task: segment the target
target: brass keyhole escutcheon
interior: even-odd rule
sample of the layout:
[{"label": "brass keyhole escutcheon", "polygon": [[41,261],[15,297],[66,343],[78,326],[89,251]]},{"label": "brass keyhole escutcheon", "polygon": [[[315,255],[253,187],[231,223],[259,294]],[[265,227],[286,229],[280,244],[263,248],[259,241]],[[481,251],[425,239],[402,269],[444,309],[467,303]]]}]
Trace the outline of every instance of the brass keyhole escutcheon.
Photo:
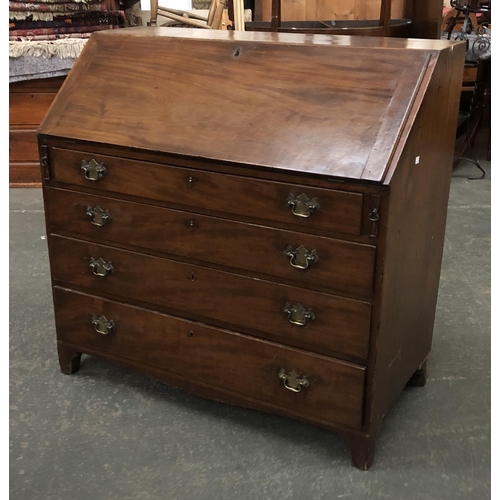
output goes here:
[{"label": "brass keyhole escutcheon", "polygon": [[285,388],[293,392],[299,393],[303,388],[309,387],[309,382],[305,376],[300,377],[299,373],[294,370],[288,373],[282,368],[278,374],[278,378],[283,381]]}]

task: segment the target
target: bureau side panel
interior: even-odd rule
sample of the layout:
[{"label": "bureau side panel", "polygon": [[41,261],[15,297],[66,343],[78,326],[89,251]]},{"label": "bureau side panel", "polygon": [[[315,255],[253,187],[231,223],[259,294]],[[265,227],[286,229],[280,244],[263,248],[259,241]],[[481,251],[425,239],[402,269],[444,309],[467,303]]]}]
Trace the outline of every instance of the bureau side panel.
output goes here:
[{"label": "bureau side panel", "polygon": [[375,313],[371,368],[369,373],[366,429],[375,430],[391,404],[429,354],[431,346],[443,248],[459,99],[464,56],[463,46],[441,53],[425,97],[397,167],[390,182],[389,194],[383,200],[381,209],[384,220],[376,274],[380,283],[377,292],[380,301]]}]

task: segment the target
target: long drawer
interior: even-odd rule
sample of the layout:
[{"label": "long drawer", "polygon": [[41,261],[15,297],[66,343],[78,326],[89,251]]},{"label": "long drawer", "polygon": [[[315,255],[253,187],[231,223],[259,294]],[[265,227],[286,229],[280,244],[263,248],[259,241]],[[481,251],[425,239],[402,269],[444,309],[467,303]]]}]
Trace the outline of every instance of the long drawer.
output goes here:
[{"label": "long drawer", "polygon": [[[372,293],[375,254],[375,246],[360,244],[228,220],[180,211],[54,188],[47,188],[45,192],[46,209],[51,230],[69,232],[93,241],[113,242],[166,253],[285,279],[296,282],[298,286],[364,296],[368,296]],[[131,227],[134,228],[132,241],[131,236]]]},{"label": "long drawer", "polygon": [[285,347],[277,344],[257,339],[111,301],[54,287],[55,310],[58,340],[69,343],[85,351],[97,352],[105,356],[130,359],[208,385],[321,420],[358,429],[361,424],[365,374],[363,367]]},{"label": "long drawer", "polygon": [[[9,133],[9,162],[36,162],[38,165],[38,150],[36,134],[36,130],[11,130]],[[37,173],[39,176],[39,169],[37,169]]]},{"label": "long drawer", "polygon": [[56,92],[50,92],[42,93],[38,92],[28,93],[23,92],[15,93],[11,92],[9,98],[9,124],[26,126],[31,125],[38,127],[46,114],[56,96]]},{"label": "long drawer", "polygon": [[215,270],[171,260],[59,236],[50,235],[50,249],[53,277],[56,282],[79,286],[96,293],[130,299],[161,307],[180,315],[189,314],[192,318],[206,321],[215,320],[218,324],[260,336],[324,354],[353,357],[363,360],[367,358],[371,307],[370,303],[341,297]]},{"label": "long drawer", "polygon": [[118,193],[155,200],[182,207],[190,207],[283,223],[310,230],[316,229],[353,235],[360,235],[363,200],[363,194],[254,179],[190,169],[56,148],[50,150],[50,160],[53,179],[57,182],[78,186],[93,187],[105,192]]}]

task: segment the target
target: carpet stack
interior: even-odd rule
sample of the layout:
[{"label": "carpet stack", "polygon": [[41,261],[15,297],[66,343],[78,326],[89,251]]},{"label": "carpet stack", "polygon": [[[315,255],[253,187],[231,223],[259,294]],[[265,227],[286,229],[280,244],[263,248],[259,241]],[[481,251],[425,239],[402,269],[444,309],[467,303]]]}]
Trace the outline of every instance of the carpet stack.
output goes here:
[{"label": "carpet stack", "polygon": [[120,0],[10,0],[9,5],[9,56],[15,58],[24,56],[73,58],[78,57],[88,38],[96,31],[121,28],[125,23],[125,14],[120,8]]}]

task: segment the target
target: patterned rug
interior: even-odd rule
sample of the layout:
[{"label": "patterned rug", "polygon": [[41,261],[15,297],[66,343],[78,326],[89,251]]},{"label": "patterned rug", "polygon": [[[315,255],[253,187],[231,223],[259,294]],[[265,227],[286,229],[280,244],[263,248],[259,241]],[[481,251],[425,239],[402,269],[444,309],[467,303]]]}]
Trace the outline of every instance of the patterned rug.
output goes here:
[{"label": "patterned rug", "polygon": [[119,28],[126,25],[125,13],[120,9],[121,1],[126,9],[137,2],[134,0],[84,0],[10,0],[9,5],[9,82],[14,82],[63,76],[67,75],[80,54],[89,38],[97,31]]},{"label": "patterned rug", "polygon": [[27,56],[51,58],[56,56],[62,58],[77,58],[87,41],[94,32],[111,29],[116,29],[124,26],[126,20],[124,12],[120,10],[118,0],[9,0],[9,58],[18,58]]}]

